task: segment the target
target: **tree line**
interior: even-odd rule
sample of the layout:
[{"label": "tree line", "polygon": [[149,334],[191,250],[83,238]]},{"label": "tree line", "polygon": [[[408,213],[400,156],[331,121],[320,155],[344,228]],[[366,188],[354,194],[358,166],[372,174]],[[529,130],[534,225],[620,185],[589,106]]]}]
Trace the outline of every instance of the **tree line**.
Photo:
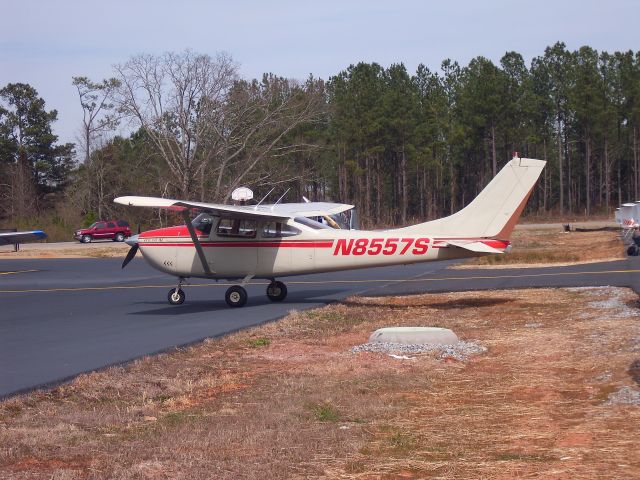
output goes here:
[{"label": "tree line", "polygon": [[[273,201],[286,191],[285,200],[300,201],[301,196],[357,204],[364,226],[405,224],[449,214],[467,205],[514,153],[549,162],[528,206],[530,212],[556,215],[606,213],[623,201],[640,198],[640,52],[599,52],[587,46],[570,52],[563,43],[556,43],[526,65],[522,55],[508,51],[497,64],[478,56],[464,66],[447,58],[436,72],[421,64],[413,74],[401,63],[385,68],[375,63],[357,63],[326,80],[310,77],[301,82],[266,73],[262,79],[243,80],[233,59],[224,53],[213,57],[188,51],[161,55],[139,55],[114,68],[114,77],[97,82],[84,77],[72,78],[83,113],[79,143],[59,145],[51,127],[57,116],[28,84],[9,84],[0,91],[0,214],[6,223],[46,212],[60,223],[125,214],[112,203],[113,196],[132,194],[183,198],[214,202],[227,202],[234,187],[249,184],[259,197],[275,186]],[[113,134],[121,125],[134,132],[126,138]],[[138,216],[148,222],[149,212],[125,213]]]}]

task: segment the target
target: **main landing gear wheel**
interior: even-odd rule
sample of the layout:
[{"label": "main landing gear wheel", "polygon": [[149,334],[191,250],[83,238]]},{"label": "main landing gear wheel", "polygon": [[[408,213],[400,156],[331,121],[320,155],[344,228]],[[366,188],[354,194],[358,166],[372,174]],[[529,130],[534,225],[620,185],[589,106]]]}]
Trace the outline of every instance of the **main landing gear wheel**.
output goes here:
[{"label": "main landing gear wheel", "polygon": [[247,301],[247,293],[245,289],[241,286],[233,286],[226,290],[225,296],[225,300],[227,304],[231,307],[241,307],[245,305]]},{"label": "main landing gear wheel", "polygon": [[179,305],[183,303],[184,303],[186,295],[182,289],[174,289],[176,288],[172,289],[168,292],[168,302],[172,305]]},{"label": "main landing gear wheel", "polygon": [[273,302],[279,302],[285,299],[287,295],[287,289],[286,285],[282,282],[278,281],[272,281],[267,288],[266,293],[269,299]]}]

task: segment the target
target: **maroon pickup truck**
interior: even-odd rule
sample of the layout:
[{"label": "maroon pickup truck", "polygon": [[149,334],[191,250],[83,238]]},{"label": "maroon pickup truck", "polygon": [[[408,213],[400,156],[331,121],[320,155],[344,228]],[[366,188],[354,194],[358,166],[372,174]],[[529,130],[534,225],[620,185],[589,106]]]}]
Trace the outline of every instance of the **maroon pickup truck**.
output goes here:
[{"label": "maroon pickup truck", "polygon": [[95,240],[106,239],[110,239],[114,241],[121,242],[131,235],[131,231],[128,222],[121,220],[106,220],[93,223],[91,226],[85,229],[80,229],[75,232],[74,237],[77,240],[83,243],[89,243]]}]

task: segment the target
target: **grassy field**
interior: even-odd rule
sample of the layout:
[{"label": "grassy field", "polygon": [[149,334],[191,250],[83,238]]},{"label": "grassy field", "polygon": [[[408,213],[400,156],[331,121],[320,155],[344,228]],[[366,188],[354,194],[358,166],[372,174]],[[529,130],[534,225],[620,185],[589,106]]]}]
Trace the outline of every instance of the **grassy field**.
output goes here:
[{"label": "grassy field", "polygon": [[[637,454],[640,414],[640,333],[636,295],[626,289],[602,288],[459,293],[393,298],[352,299],[317,310],[293,313],[280,321],[195,346],[83,376],[59,388],[8,399],[0,404],[0,478],[84,479],[89,478],[367,478],[637,478],[640,474],[640,458]],[[430,353],[399,360],[384,353],[351,353],[354,346],[365,342],[373,329],[390,325],[432,325],[451,328],[463,339],[485,347],[487,352],[460,359]]]},{"label": "grassy field", "polygon": [[559,227],[544,227],[542,228],[521,228],[514,231],[511,240],[513,248],[509,254],[481,257],[468,262],[463,266],[498,266],[503,265],[512,266],[523,265],[568,264],[621,259],[625,257],[625,252],[618,232],[612,231],[572,232],[565,232]]}]

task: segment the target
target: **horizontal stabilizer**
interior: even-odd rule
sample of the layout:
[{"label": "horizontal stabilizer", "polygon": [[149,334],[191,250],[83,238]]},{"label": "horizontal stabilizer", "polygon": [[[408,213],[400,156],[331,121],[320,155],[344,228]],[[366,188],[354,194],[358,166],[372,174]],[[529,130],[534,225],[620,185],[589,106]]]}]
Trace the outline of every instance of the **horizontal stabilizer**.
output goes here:
[{"label": "horizontal stabilizer", "polygon": [[500,250],[480,241],[446,241],[447,245],[456,247],[464,249],[470,251],[479,253],[494,254],[502,254],[506,252],[504,250]]}]

